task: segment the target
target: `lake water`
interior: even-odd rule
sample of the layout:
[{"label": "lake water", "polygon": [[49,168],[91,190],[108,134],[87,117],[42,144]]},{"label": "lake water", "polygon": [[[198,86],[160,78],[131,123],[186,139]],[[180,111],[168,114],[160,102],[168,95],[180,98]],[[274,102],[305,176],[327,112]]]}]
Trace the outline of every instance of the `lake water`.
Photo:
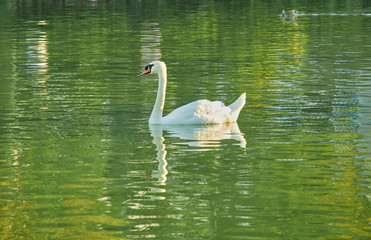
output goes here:
[{"label": "lake water", "polygon": [[[244,1],[178,1],[70,0],[60,1],[2,0],[0,7],[0,239],[277,239],[369,239],[371,235],[370,201],[371,121],[371,10],[370,1]],[[139,76],[145,65],[156,59],[166,61],[168,68],[168,84],[165,114],[177,107],[198,99],[220,100],[228,104],[246,91],[247,101],[236,124],[209,126],[149,126],[147,122],[153,106],[157,88],[157,75]],[[280,18],[282,8],[300,10],[296,18]]]}]

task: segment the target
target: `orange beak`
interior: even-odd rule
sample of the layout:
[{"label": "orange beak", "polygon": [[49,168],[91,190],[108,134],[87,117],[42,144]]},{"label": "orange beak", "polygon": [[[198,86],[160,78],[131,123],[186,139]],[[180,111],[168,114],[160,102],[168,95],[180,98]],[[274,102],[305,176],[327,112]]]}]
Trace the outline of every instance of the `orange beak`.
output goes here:
[{"label": "orange beak", "polygon": [[149,67],[147,67],[145,71],[139,75],[142,76],[148,74],[151,72],[151,68]]}]

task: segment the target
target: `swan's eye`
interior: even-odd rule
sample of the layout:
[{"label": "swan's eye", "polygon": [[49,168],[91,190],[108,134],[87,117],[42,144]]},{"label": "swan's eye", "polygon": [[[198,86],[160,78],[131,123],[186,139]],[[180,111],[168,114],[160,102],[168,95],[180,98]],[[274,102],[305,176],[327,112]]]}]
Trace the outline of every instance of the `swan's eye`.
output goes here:
[{"label": "swan's eye", "polygon": [[153,66],[153,64],[148,64],[150,65],[145,66],[145,70],[147,71],[151,71]]}]

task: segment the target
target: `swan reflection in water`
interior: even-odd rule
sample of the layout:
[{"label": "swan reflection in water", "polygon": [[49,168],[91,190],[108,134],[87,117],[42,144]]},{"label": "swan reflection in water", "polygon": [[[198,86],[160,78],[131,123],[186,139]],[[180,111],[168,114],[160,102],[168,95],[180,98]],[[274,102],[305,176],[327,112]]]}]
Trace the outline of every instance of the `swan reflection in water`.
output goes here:
[{"label": "swan reflection in water", "polygon": [[[238,141],[241,148],[246,148],[246,141],[237,124],[238,123],[224,123],[226,124],[206,125],[154,125],[150,124],[149,127],[153,141],[156,146],[158,165],[158,171],[151,176],[158,178],[158,183],[161,185],[166,185],[167,175],[167,168],[166,153],[167,155],[166,146],[164,143],[163,131],[168,132],[170,137],[175,137],[184,140],[186,140],[180,144],[185,144],[191,147],[193,151],[201,151],[214,150],[221,145],[220,140],[233,139]],[[156,188],[151,191],[164,192],[166,189],[160,189]]]}]

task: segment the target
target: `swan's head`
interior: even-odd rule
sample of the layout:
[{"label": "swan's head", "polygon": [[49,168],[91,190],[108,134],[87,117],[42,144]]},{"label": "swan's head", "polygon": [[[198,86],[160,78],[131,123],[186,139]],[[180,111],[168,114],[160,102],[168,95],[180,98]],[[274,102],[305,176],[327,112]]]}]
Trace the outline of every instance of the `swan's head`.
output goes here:
[{"label": "swan's head", "polygon": [[145,67],[145,71],[139,75],[145,75],[151,73],[158,73],[162,71],[166,71],[166,66],[164,62],[160,61],[155,61],[150,63],[146,66]]}]

